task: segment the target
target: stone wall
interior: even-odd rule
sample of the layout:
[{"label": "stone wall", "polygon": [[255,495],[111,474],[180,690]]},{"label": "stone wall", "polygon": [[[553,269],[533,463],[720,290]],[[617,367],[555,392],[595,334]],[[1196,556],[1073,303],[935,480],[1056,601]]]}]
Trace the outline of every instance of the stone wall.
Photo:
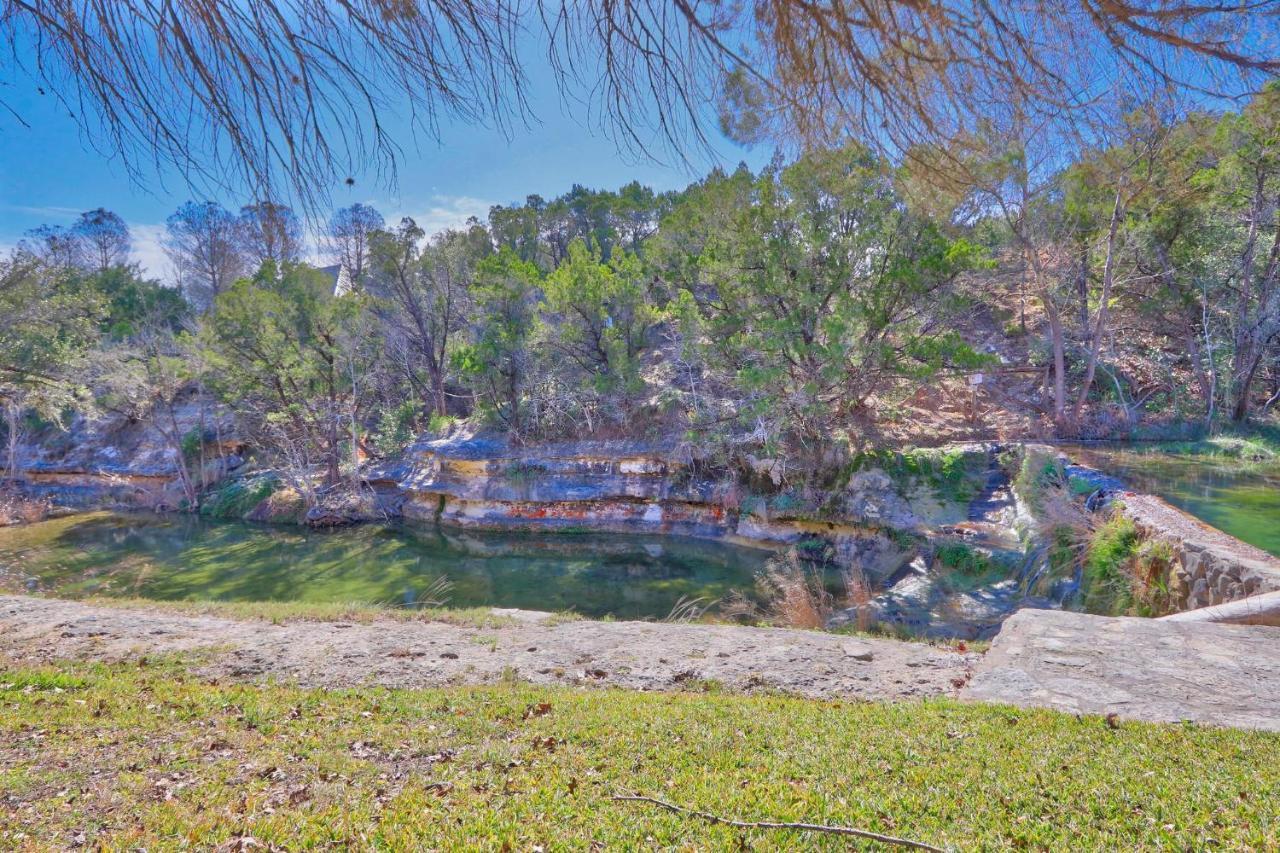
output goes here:
[{"label": "stone wall", "polygon": [[1122,504],[1124,514],[1133,520],[1143,539],[1166,541],[1173,550],[1173,559],[1165,579],[1169,594],[1171,613],[1234,601],[1262,593],[1280,591],[1280,559],[1209,526],[1154,496],[1126,493],[1115,498]]}]

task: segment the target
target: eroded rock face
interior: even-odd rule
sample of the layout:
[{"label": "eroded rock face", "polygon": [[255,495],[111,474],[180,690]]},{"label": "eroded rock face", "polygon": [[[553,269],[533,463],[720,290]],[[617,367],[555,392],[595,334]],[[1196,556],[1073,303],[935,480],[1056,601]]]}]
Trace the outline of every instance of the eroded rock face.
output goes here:
[{"label": "eroded rock face", "polygon": [[[24,492],[32,498],[66,509],[116,508],[173,509],[183,500],[175,448],[151,418],[139,421],[111,414],[91,418],[76,416],[66,432],[52,433],[20,448],[25,477]],[[242,443],[236,438],[231,414],[207,399],[201,399],[192,388],[177,404],[170,429],[182,436],[204,430],[206,447],[215,446],[202,472],[196,463],[189,466],[192,478],[213,483],[242,466]]]},{"label": "eroded rock face", "polygon": [[[497,439],[455,438],[419,441],[398,461],[367,471],[366,480],[382,495],[400,494],[399,512],[408,520],[484,528],[547,530],[581,529],[721,538],[737,543],[780,548],[808,541],[819,543],[836,562],[863,567],[877,579],[889,576],[911,555],[888,535],[888,529],[914,529],[922,523],[885,473],[875,471],[858,472],[848,490],[847,511],[829,521],[812,520],[803,506],[757,500],[745,504],[735,484],[700,473],[688,447],[680,442],[576,442],[518,447]],[[773,471],[772,461],[757,461],[764,471]]]}]

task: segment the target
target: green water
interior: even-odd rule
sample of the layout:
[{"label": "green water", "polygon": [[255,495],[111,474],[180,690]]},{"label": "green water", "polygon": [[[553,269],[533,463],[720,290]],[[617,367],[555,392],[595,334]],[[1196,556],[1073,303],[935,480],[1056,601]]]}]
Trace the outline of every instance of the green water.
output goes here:
[{"label": "green water", "polygon": [[11,589],[34,589],[65,597],[97,595],[172,600],[358,602],[417,607],[434,580],[445,575],[452,584],[447,603],[451,607],[490,606],[576,612],[590,617],[663,618],[682,597],[719,599],[734,589],[750,594],[755,573],[771,555],[765,551],[691,539],[593,534],[496,534],[366,526],[329,531],[208,521],[188,516],[93,513],[0,530],[0,583]]},{"label": "green water", "polygon": [[1088,465],[1120,478],[1135,490],[1154,494],[1215,527],[1280,557],[1280,465],[1245,465],[1232,460],[1202,456],[1169,454],[1156,449],[1140,452],[1131,450],[1090,448],[1071,452]]}]

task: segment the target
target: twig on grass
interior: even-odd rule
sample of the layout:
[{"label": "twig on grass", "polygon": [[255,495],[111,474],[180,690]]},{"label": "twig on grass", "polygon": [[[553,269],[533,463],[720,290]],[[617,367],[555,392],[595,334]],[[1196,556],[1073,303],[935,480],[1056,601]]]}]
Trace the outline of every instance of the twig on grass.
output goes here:
[{"label": "twig on grass", "polygon": [[872,840],[887,844],[943,853],[943,849],[923,842],[890,836],[852,827],[793,822],[741,821],[678,806],[652,797],[636,795],[614,795],[610,799],[614,801],[642,802],[652,804],[674,813],[694,816],[711,823],[738,828],[751,829],[797,830],[851,836]]}]

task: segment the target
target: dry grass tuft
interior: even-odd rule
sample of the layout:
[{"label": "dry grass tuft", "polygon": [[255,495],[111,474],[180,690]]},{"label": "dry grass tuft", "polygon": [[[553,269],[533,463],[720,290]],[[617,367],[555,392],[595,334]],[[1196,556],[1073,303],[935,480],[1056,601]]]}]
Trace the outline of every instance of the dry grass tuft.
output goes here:
[{"label": "dry grass tuft", "polygon": [[35,499],[26,496],[16,489],[10,489],[0,488],[0,526],[34,523],[42,520],[47,517],[52,508],[48,501]]},{"label": "dry grass tuft", "polygon": [[757,585],[766,604],[766,612],[776,624],[799,628],[823,628],[834,610],[834,598],[826,588],[822,569],[802,562],[792,551],[769,561],[757,576]]}]

